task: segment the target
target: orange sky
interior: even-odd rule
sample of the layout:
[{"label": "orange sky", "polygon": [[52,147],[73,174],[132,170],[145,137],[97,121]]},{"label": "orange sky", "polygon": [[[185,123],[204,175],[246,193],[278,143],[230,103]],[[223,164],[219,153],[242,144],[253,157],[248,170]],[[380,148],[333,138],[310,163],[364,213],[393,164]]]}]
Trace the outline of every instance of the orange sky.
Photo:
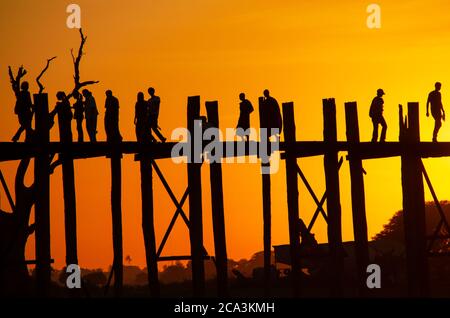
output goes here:
[{"label": "orange sky", "polygon": [[[436,79],[441,81],[444,107],[448,105],[450,76],[450,37],[449,2],[437,0],[379,1],[382,11],[382,29],[372,31],[366,27],[368,1],[350,0],[336,2],[323,0],[306,3],[298,1],[236,0],[148,1],[77,0],[82,10],[82,26],[88,38],[81,68],[82,80],[101,80],[92,89],[100,111],[104,112],[104,91],[111,88],[121,102],[120,127],[125,140],[134,140],[133,116],[136,93],[154,85],[162,100],[160,122],[166,135],[176,128],[185,126],[187,95],[201,95],[202,101],[219,100],[221,127],[235,127],[238,115],[238,94],[243,90],[256,107],[263,88],[269,88],[279,102],[294,101],[297,126],[297,137],[302,140],[322,140],[322,98],[336,97],[339,139],[345,141],[344,102],[358,100],[361,139],[370,140],[371,122],[367,115],[370,102],[379,86],[385,90],[385,116],[388,122],[388,140],[398,140],[397,104],[415,100],[421,103],[422,139],[430,140],[433,122],[425,117],[425,100]],[[9,142],[18,124],[13,112],[14,98],[7,75],[7,66],[25,65],[33,93],[37,88],[34,80],[49,57],[58,56],[43,79],[53,107],[57,90],[67,91],[73,87],[70,48],[79,48],[79,33],[65,26],[67,1],[45,0],[40,1],[19,0],[0,4],[0,35],[3,43],[0,52],[0,115],[1,121],[0,140]],[[84,267],[108,267],[112,261],[112,249],[109,193],[110,189],[109,162],[105,159],[90,159],[75,162],[78,212],[79,262]],[[223,165],[228,256],[235,259],[246,258],[262,248],[261,178],[258,165],[253,164]],[[395,211],[402,207],[399,158],[364,162],[369,235],[377,233]],[[145,260],[140,221],[140,191],[139,168],[131,156],[125,156],[123,163],[123,209],[124,255],[130,255],[135,265],[144,266]],[[52,255],[58,268],[64,264],[63,202],[60,167],[51,178]],[[273,244],[288,243],[284,164],[272,178]],[[158,242],[175,210],[159,181],[155,179],[155,205]],[[353,240],[348,165],[346,161],[340,174],[344,240]],[[449,197],[445,191],[450,170],[449,159],[434,159],[424,162],[441,200]],[[320,197],[324,189],[323,159],[318,157],[298,161]],[[163,160],[160,165],[179,198],[186,186],[186,167]],[[205,246],[213,254],[208,168],[203,167]],[[166,254],[186,254],[190,250],[187,231],[181,221],[167,244]],[[300,213],[307,221],[316,208],[305,188],[300,185]],[[2,163],[0,166],[11,186],[17,163]],[[313,231],[320,242],[326,240],[326,225],[321,219]],[[439,140],[450,140],[450,129],[445,122]],[[103,116],[99,116],[99,139],[104,140]],[[31,239],[28,245],[28,257],[32,259],[34,245]],[[8,209],[7,201],[1,192],[1,208]],[[252,115],[252,125],[257,126],[257,112]],[[53,141],[58,138],[55,127],[52,132]]]}]

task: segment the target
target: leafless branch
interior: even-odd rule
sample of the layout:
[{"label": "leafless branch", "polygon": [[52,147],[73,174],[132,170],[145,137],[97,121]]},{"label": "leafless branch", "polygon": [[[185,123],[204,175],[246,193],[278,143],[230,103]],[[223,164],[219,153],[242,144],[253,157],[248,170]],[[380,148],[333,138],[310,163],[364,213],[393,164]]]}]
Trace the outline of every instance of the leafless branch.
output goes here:
[{"label": "leafless branch", "polygon": [[13,72],[11,66],[8,66],[8,71],[12,88],[17,98],[19,98],[20,92],[20,82],[23,77],[27,74],[27,73],[22,64],[22,66],[19,67],[16,77],[14,77]]},{"label": "leafless branch", "polygon": [[81,40],[81,42],[79,48],[77,57],[75,57],[73,53],[73,49],[71,50],[71,54],[74,66],[74,82],[75,86],[72,92],[67,98],[71,98],[73,94],[73,92],[78,91],[83,87],[94,84],[98,83],[100,81],[88,81],[80,82],[80,64],[82,56],[84,55],[83,50],[85,44],[88,37],[84,35],[81,28],[79,29]]},{"label": "leafless branch", "polygon": [[45,67],[41,72],[37,78],[36,77],[36,81],[39,87],[39,94],[43,93],[44,87],[41,83],[40,80],[43,75],[47,70],[49,68],[50,62],[56,58],[56,56],[53,57],[47,60],[47,63]]}]

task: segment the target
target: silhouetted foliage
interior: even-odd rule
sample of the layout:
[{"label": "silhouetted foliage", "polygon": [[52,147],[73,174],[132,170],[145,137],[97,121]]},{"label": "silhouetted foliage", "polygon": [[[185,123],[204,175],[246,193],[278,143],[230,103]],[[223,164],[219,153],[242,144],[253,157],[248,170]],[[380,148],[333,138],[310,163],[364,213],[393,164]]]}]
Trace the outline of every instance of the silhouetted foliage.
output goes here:
[{"label": "silhouetted foliage", "polygon": [[[405,237],[404,234],[403,211],[397,211],[385,226],[382,231],[373,237],[373,241],[388,240],[396,241],[404,244]],[[428,202],[426,205],[426,219],[427,235],[432,235],[441,218],[436,207],[433,202]],[[444,240],[437,240],[433,246],[433,251],[440,252],[450,252],[450,239]],[[447,220],[450,220],[450,202],[446,201],[440,202]],[[442,232],[438,234],[444,235],[449,233]]]},{"label": "silhouetted foliage", "polygon": [[107,279],[106,275],[105,274],[102,270],[96,270],[92,272],[84,275],[83,277],[83,281],[90,285],[97,286],[95,287],[100,287],[104,285],[106,283]]}]

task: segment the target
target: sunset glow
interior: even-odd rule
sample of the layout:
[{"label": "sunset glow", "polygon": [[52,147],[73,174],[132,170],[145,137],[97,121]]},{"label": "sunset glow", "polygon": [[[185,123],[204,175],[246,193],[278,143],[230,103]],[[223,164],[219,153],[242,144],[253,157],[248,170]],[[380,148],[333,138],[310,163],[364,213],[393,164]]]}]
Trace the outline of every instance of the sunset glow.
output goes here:
[{"label": "sunset glow", "polygon": [[[187,96],[200,95],[204,115],[204,101],[219,100],[220,128],[235,128],[239,114],[239,93],[244,92],[256,108],[251,117],[251,126],[258,127],[258,98],[267,87],[279,102],[294,102],[298,140],[323,140],[322,98],[336,98],[339,140],[346,141],[345,130],[344,102],[358,101],[361,140],[370,141],[373,126],[368,115],[370,103],[379,87],[386,91],[384,113],[388,124],[387,141],[399,141],[398,104],[420,102],[421,139],[430,142],[434,121],[425,116],[426,98],[437,80],[441,82],[444,108],[450,106],[450,2],[438,0],[380,0],[382,19],[381,29],[368,29],[366,23],[368,2],[360,0],[331,1],[205,0],[132,0],[126,1],[98,0],[94,1],[78,0],[82,13],[82,28],[88,38],[81,67],[82,79],[101,81],[91,87],[100,112],[98,140],[105,140],[103,121],[105,90],[111,89],[120,102],[120,129],[125,141],[136,141],[133,120],[137,93],[153,86],[161,100],[159,124],[167,137],[176,128],[186,126]],[[38,90],[35,79],[49,57],[57,56],[42,80],[48,94],[51,110],[56,102],[55,92],[62,90],[68,92],[73,88],[73,68],[70,50],[79,46],[79,31],[66,27],[68,1],[1,1],[0,36],[3,42],[0,52],[0,95],[1,141],[10,141],[18,126],[13,110],[15,99],[7,73],[8,64],[17,69],[22,63],[27,70],[32,94]],[[113,259],[110,201],[110,167],[106,158],[75,161],[79,262],[82,267],[108,269]],[[249,257],[263,248],[262,200],[260,166],[256,164],[222,164],[228,257],[236,260]],[[364,161],[369,238],[378,233],[394,213],[402,208],[400,158]],[[130,255],[133,265],[146,266],[142,232],[139,165],[130,154],[123,158],[122,200],[124,256]],[[51,215],[52,253],[57,268],[64,267],[65,261],[63,199],[61,168],[51,176]],[[281,161],[279,173],[272,175],[272,245],[289,243],[285,167]],[[159,243],[176,209],[160,181],[154,176],[156,238]],[[340,175],[343,241],[353,241],[349,167],[345,160]],[[450,159],[425,159],[425,165],[440,200],[449,198],[450,193],[446,193],[450,171]],[[181,198],[187,186],[186,166],[164,159],[159,164],[177,197]],[[209,186],[209,169],[205,164],[202,171],[203,185],[204,241],[209,254],[214,254]],[[315,157],[297,161],[319,197],[324,191],[323,157]],[[179,219],[162,255],[189,255],[189,234],[183,222]],[[300,217],[309,222],[316,207],[305,187],[300,184]],[[12,189],[17,162],[3,162],[0,167]],[[321,218],[312,231],[320,242],[327,242],[326,224]],[[450,129],[446,121],[440,133],[440,141],[450,141]],[[30,239],[27,246],[27,258],[34,259],[34,241]],[[8,202],[1,191],[1,209],[9,210]],[[53,141],[58,140],[57,127],[50,132]],[[426,189],[426,201],[432,199]],[[76,136],[75,121],[71,129]]]}]

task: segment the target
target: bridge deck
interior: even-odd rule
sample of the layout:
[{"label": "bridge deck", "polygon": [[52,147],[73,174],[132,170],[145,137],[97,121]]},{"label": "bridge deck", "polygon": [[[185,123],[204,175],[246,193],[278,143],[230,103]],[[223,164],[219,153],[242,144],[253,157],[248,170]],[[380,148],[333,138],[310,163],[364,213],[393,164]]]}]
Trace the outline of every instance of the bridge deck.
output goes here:
[{"label": "bridge deck", "polygon": [[[288,148],[298,157],[309,157],[322,155],[330,151],[342,151],[349,152],[363,159],[386,158],[400,156],[405,154],[416,155],[423,158],[432,157],[443,157],[450,156],[450,142],[441,142],[437,143],[427,142],[412,143],[400,142],[391,142],[379,143],[363,142],[354,144],[346,142],[337,142],[333,143],[320,141],[298,141],[292,144],[282,142],[279,143],[279,149],[281,152],[281,158],[285,157],[284,153]],[[51,154],[67,153],[71,153],[75,159],[83,159],[107,156],[112,153],[131,154],[147,154],[156,159],[170,158],[173,146],[177,144],[173,142],[152,144],[144,144],[136,142],[122,142],[118,144],[112,144],[105,142],[97,142],[93,143],[89,142],[64,144],[59,142],[50,142],[46,151]],[[0,162],[6,161],[17,160],[24,158],[34,157],[43,150],[41,146],[33,143],[22,143],[0,142]],[[221,142],[223,149],[223,157],[235,157],[253,155],[258,155],[259,142],[251,142],[247,144],[243,142]],[[232,153],[227,153],[227,149],[235,149]],[[247,146],[244,151],[239,152],[238,149],[244,149],[245,145]]]}]

